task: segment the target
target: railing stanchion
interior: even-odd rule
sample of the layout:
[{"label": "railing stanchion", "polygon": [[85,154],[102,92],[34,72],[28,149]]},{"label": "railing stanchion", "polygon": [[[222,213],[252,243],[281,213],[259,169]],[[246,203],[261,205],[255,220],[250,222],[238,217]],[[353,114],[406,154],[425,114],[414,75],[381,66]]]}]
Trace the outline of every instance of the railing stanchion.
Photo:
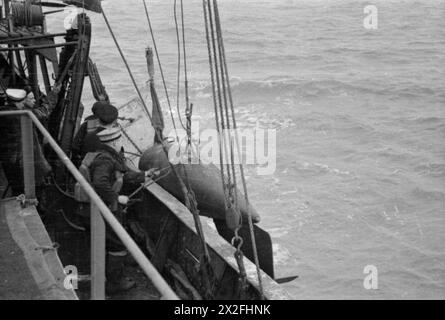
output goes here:
[{"label": "railing stanchion", "polygon": [[33,126],[32,120],[26,115],[22,115],[20,118],[21,125],[22,147],[22,157],[24,173],[24,189],[25,195],[27,199],[35,199],[35,178],[34,155]]},{"label": "railing stanchion", "polygon": [[105,298],[105,250],[105,222],[97,206],[91,201],[91,270],[91,300],[104,300]]}]

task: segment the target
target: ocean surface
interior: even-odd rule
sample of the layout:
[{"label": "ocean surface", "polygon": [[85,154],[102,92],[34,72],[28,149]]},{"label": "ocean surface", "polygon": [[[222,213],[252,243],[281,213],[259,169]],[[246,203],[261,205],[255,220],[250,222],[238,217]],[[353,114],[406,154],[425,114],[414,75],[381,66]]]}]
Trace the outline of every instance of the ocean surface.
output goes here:
[{"label": "ocean surface", "polygon": [[[248,187],[251,200],[263,218],[260,226],[270,232],[274,242],[277,277],[299,274],[298,280],[282,285],[297,299],[445,299],[445,1],[371,1],[378,8],[378,30],[368,30],[363,27],[364,8],[370,1],[334,0],[219,0],[226,49],[238,121],[242,128],[272,128],[277,130],[277,163],[275,174],[259,176],[248,167]],[[201,0],[185,0],[184,4],[189,78],[195,119],[200,120],[202,127],[214,127],[214,121]],[[141,0],[106,0],[102,4],[140,86],[144,87],[147,76],[144,49],[151,42]],[[91,53],[113,102],[119,106],[136,95],[133,87],[101,16],[92,12],[93,44]],[[147,1],[172,104],[176,106],[177,44],[173,13],[173,0]],[[378,271],[378,290],[364,289],[364,267],[374,265]],[[158,70],[155,71],[158,91],[165,109],[166,105]],[[49,28],[61,22],[62,14],[51,16]],[[181,113],[184,109],[184,99],[181,95]],[[84,101],[88,107],[92,99],[87,97]]]}]

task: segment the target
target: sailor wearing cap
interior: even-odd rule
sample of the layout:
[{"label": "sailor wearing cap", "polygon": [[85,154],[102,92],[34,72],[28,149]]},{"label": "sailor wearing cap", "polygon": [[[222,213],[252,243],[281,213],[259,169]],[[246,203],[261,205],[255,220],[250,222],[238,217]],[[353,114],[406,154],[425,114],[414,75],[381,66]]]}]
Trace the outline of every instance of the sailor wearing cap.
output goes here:
[{"label": "sailor wearing cap", "polygon": [[[0,160],[5,169],[8,181],[12,188],[14,194],[22,192],[23,184],[21,137],[21,130],[20,121],[17,117],[12,117],[7,121],[3,121],[0,127],[0,144],[2,148],[0,155]],[[7,99],[7,104],[0,106],[2,110],[20,110],[27,109],[31,110],[38,119],[44,122],[49,118],[50,114],[57,102],[57,94],[60,90],[60,86],[55,86],[48,96],[48,100],[43,99],[37,104],[31,91],[29,94],[26,90],[14,88],[8,88],[3,92]],[[44,156],[39,140],[34,133],[34,160],[36,176],[36,186],[43,184],[45,177],[51,172],[51,168]]]},{"label": "sailor wearing cap", "polygon": [[73,155],[72,159],[75,164],[79,166],[86,153],[94,151],[91,147],[91,145],[86,142],[93,139],[87,139],[88,134],[95,134],[109,127],[117,126],[118,112],[117,108],[112,105],[108,102],[102,101],[94,102],[92,109],[93,114],[87,117],[80,127],[73,141],[72,150]]},{"label": "sailor wearing cap", "polygon": [[[11,117],[6,120],[2,120],[0,127],[0,146],[1,144],[0,160],[13,195],[16,195],[23,192],[23,176],[21,162],[22,155],[21,146],[21,135],[20,120],[16,117]],[[19,89],[6,89],[3,93],[7,101],[6,103],[1,105],[0,111],[23,109],[24,105],[22,103],[26,97],[26,91]]]},{"label": "sailor wearing cap", "polygon": [[7,89],[6,92],[7,97],[12,101],[16,102],[20,102],[24,100],[26,98],[27,94],[25,90],[21,89]]},{"label": "sailor wearing cap", "polygon": [[58,98],[58,94],[61,88],[61,84],[56,84],[53,88],[49,93],[47,97],[43,96],[43,94],[37,102],[32,91],[27,91],[23,89],[9,88],[5,91],[8,101],[18,109],[22,110],[25,109],[30,109],[36,116],[39,120],[43,121],[47,120],[57,104]]},{"label": "sailor wearing cap", "polygon": [[[100,147],[93,153],[97,153],[89,167],[91,185],[120,222],[123,222],[122,216],[123,214],[119,204],[124,205],[128,203],[128,197],[124,195],[120,195],[123,189],[128,189],[139,186],[147,181],[149,177],[146,172],[139,172],[131,171],[125,163],[125,159],[123,155],[123,142],[122,133],[119,127],[114,126],[105,128],[94,135],[100,140]],[[131,279],[123,276],[124,261],[126,260],[127,252],[125,247],[116,235],[111,229],[107,229],[106,234],[107,263],[106,270],[106,288],[108,293],[127,290],[133,287],[136,283]],[[89,158],[89,152],[84,159]]]},{"label": "sailor wearing cap", "polygon": [[9,101],[13,103],[18,109],[23,109],[28,108],[32,109],[34,107],[35,101],[34,96],[32,92],[28,93],[25,90],[21,89],[7,89],[6,92],[7,97]]},{"label": "sailor wearing cap", "polygon": [[104,128],[113,126],[116,122],[118,117],[118,111],[116,107],[107,102],[103,101],[98,101],[93,104],[92,111],[93,115],[86,118],[87,125],[87,129],[88,133],[93,132],[99,128]]}]

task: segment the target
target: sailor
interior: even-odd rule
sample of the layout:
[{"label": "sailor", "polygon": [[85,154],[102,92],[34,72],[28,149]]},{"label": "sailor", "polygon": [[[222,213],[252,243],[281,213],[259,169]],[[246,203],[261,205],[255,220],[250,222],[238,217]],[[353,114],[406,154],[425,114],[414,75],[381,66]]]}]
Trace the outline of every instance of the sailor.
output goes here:
[{"label": "sailor", "polygon": [[[94,158],[90,166],[90,173],[91,183],[93,187],[98,194],[120,222],[123,223],[124,219],[122,207],[128,204],[129,197],[121,194],[123,188],[128,188],[128,186],[137,187],[149,180],[152,176],[153,170],[145,172],[136,172],[129,170],[125,163],[123,155],[123,143],[121,131],[119,127],[110,127],[101,131],[96,134],[101,143],[96,152],[98,153]],[[106,237],[106,248],[107,252],[106,269],[106,289],[109,294],[130,289],[135,285],[135,282],[130,278],[124,276],[124,265],[128,252],[117,236],[107,224]]]},{"label": "sailor", "polygon": [[82,124],[79,129],[73,141],[72,150],[72,159],[75,165],[79,166],[81,161],[87,153],[93,151],[86,148],[89,146],[85,142],[87,135],[91,134],[95,134],[105,129],[113,126],[117,126],[118,111],[116,107],[105,101],[98,101],[93,104],[92,110],[92,115],[88,116]]},{"label": "sailor", "polygon": [[[6,121],[2,121],[0,128],[0,144],[2,148],[0,155],[0,160],[7,177],[9,185],[12,189],[13,194],[17,194],[23,192],[23,166],[21,142],[21,127],[19,117],[12,116]],[[0,111],[29,110],[43,123],[47,121],[57,102],[57,97],[60,90],[60,86],[55,86],[53,90],[49,93],[47,98],[35,101],[32,91],[28,93],[22,89],[9,88],[4,91],[6,102],[0,107]],[[43,184],[45,178],[49,175],[51,168],[44,156],[40,142],[35,130],[33,135],[34,143],[34,151],[35,173],[36,173],[35,182],[37,187]]]}]

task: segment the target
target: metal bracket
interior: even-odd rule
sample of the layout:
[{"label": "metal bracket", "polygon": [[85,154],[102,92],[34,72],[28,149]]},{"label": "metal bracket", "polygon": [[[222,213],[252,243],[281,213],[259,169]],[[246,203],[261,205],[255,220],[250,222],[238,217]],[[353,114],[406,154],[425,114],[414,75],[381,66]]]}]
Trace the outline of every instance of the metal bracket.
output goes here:
[{"label": "metal bracket", "polygon": [[48,251],[57,251],[57,250],[60,246],[59,244],[55,242],[56,243],[54,243],[50,246],[39,246],[34,249],[36,250],[40,250],[43,252],[41,253],[46,253]]},{"label": "metal bracket", "polygon": [[20,204],[22,208],[27,208],[27,207],[32,205],[37,206],[39,202],[38,201],[37,199],[27,199],[25,195],[24,194],[20,194],[16,199]]}]

